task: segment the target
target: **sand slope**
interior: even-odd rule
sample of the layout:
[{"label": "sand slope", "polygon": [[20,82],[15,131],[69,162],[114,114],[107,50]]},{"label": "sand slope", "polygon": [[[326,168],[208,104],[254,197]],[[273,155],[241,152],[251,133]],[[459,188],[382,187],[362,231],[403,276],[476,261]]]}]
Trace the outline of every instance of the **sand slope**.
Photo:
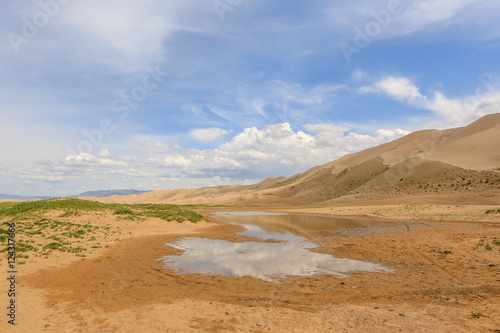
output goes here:
[{"label": "sand slope", "polygon": [[427,130],[415,132],[397,140],[353,154],[348,155],[324,165],[315,167],[305,172],[291,177],[269,178],[258,184],[250,186],[224,186],[205,188],[156,191],[139,195],[123,196],[115,196],[107,198],[86,198],[106,202],[118,202],[133,203],[144,202],[155,203],[244,205],[271,206],[325,204],[367,204],[375,200],[389,204],[393,203],[490,204],[500,204],[500,114],[493,114],[484,117],[465,127],[445,130]]}]

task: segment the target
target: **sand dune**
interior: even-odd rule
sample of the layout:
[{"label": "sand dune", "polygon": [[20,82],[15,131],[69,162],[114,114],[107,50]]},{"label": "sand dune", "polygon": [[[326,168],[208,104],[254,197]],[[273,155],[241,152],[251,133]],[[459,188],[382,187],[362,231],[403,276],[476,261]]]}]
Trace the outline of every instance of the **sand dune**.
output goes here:
[{"label": "sand dune", "polygon": [[[61,210],[34,217],[47,221],[64,217],[64,226],[79,225],[100,229],[86,240],[74,238],[67,243],[89,248],[89,257],[83,258],[69,252],[59,252],[54,257],[29,257],[29,265],[20,266],[19,323],[12,332],[114,332],[137,331],[166,332],[321,332],[325,331],[366,332],[498,332],[500,316],[498,278],[499,214],[484,214],[500,204],[500,114],[483,118],[464,128],[420,131],[389,143],[353,154],[288,178],[269,178],[255,185],[181,189],[105,198],[86,198],[108,202],[145,203],[222,204],[229,206],[221,209],[265,209],[294,213],[374,218],[392,221],[401,228],[347,237],[319,237],[320,252],[343,258],[381,263],[396,270],[395,274],[356,272],[348,279],[332,276],[290,277],[278,285],[249,277],[233,277],[197,274],[177,274],[164,268],[157,259],[180,251],[164,245],[187,237],[243,242],[247,240],[238,226],[218,223],[207,211],[208,222],[178,224],[156,218],[126,219],[110,211],[68,215]],[[8,291],[8,279],[3,279],[0,287]],[[47,237],[57,229],[46,228]],[[43,237],[32,231],[30,237]]]},{"label": "sand dune", "polygon": [[484,117],[465,127],[443,130],[427,130],[415,132],[397,140],[355,153],[291,177],[269,178],[256,185],[248,186],[226,186],[156,191],[138,195],[122,196],[115,196],[107,198],[86,198],[106,202],[136,203],[141,202],[155,203],[248,205],[271,206],[321,204],[333,205],[338,204],[368,204],[375,200],[387,203],[423,203],[500,204],[500,114],[492,114]]}]

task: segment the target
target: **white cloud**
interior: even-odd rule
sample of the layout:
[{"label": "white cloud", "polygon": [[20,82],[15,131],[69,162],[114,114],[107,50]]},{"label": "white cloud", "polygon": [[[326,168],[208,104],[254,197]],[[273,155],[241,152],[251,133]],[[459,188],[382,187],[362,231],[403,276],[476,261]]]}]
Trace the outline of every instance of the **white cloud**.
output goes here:
[{"label": "white cloud", "polygon": [[317,146],[326,151],[333,150],[330,156],[331,160],[335,159],[347,154],[355,152],[387,142],[397,139],[410,133],[409,131],[398,129],[391,130],[381,129],[376,130],[374,135],[361,134],[353,132],[347,127],[330,124],[321,124],[311,125],[309,124],[304,126],[307,130],[317,134],[316,136]]},{"label": "white cloud", "polygon": [[231,133],[231,131],[220,129],[221,128],[211,127],[213,128],[201,129],[195,129],[191,131],[191,136],[197,140],[204,141],[213,141],[218,139]]},{"label": "white cloud", "polygon": [[[251,170],[260,174],[264,177],[269,168],[286,172],[287,170],[302,171],[315,165],[327,163],[345,154],[354,152],[401,137],[410,132],[399,129],[391,130],[378,130],[375,135],[359,134],[346,127],[328,124],[305,125],[303,128],[317,135],[308,134],[302,131],[294,131],[288,123],[269,125],[262,129],[254,127],[245,129],[230,141],[221,145],[218,149],[204,150],[191,149],[173,157],[168,158],[173,161],[178,161],[177,166],[187,167],[197,170],[213,168],[227,170],[240,169],[246,172]],[[175,165],[171,161],[171,166]]]},{"label": "white cloud", "polygon": [[19,189],[31,188],[37,183],[38,192],[56,182],[63,192],[62,185],[72,188],[80,188],[81,179],[85,179],[87,188],[100,188],[105,184],[106,188],[123,188],[124,184],[130,184],[129,187],[158,188],[158,184],[164,188],[254,183],[269,176],[289,176],[295,173],[304,171],[313,166],[329,162],[345,154],[354,152],[398,138],[409,132],[398,129],[390,130],[379,130],[371,134],[360,134],[347,127],[325,123],[303,125],[310,134],[294,128],[288,123],[281,123],[262,128],[252,127],[244,129],[227,142],[214,149],[179,149],[175,152],[169,151],[145,151],[141,157],[116,155],[104,148],[96,155],[85,153],[71,154],[60,160],[41,160],[35,168],[21,168],[14,170],[2,168],[4,184],[13,189],[15,184],[7,179],[15,179]]},{"label": "white cloud", "polygon": [[468,111],[464,109],[463,101],[458,99],[450,99],[446,97],[440,92],[434,92],[434,96],[425,106],[425,108],[434,112],[440,117],[446,119],[451,122],[456,123],[464,123],[473,115],[471,114],[467,115]]},{"label": "white cloud", "polygon": [[[336,102],[336,98],[341,92],[349,89],[348,85],[338,84],[322,84],[310,86],[306,86],[292,82],[277,80],[273,80],[258,84],[235,84],[233,88],[228,88],[226,93],[234,98],[235,106],[229,109],[209,104],[203,105],[191,105],[185,106],[199,117],[214,119],[213,115],[233,123],[257,123],[260,118],[264,123],[289,122],[302,122],[316,114],[326,111]],[[204,107],[208,108],[209,116],[203,111]]]},{"label": "white cloud", "polygon": [[394,98],[399,99],[397,100],[407,101],[412,104],[418,103],[422,101],[424,97],[419,90],[409,79],[400,77],[387,77],[375,83],[375,88]]},{"label": "white cloud", "polygon": [[352,40],[356,34],[353,28],[358,27],[362,32],[370,22],[379,22],[373,13],[382,14],[384,21],[389,8],[390,3],[399,3],[400,12],[396,10],[396,14],[391,15],[386,23],[380,25],[381,29],[375,39],[397,38],[411,34],[429,34],[452,28],[463,29],[460,34],[454,34],[457,39],[485,38],[492,39],[498,37],[498,21],[496,17],[500,6],[497,1],[483,0],[417,0],[407,1],[401,0],[397,1],[377,0],[361,0],[354,2],[335,2],[325,11],[329,13],[329,22],[337,31],[341,31],[343,36],[352,36],[343,40]]},{"label": "white cloud", "polygon": [[235,152],[240,151],[244,151],[248,149],[256,149],[265,150],[273,152],[277,149],[286,149],[292,146],[298,146],[302,147],[312,142],[313,138],[301,131],[295,133],[291,128],[290,123],[281,123],[283,124],[270,125],[261,130],[254,127],[244,129],[243,132],[237,135],[228,143],[223,145],[222,149]]},{"label": "white cloud", "polygon": [[463,126],[485,115],[499,112],[500,106],[500,77],[487,73],[480,77],[479,84],[474,95],[464,96],[456,98],[450,98],[438,91],[434,91],[431,96],[421,94],[419,88],[407,78],[401,77],[387,77],[376,82],[371,86],[362,87],[357,91],[360,93],[370,93],[383,94],[414,107],[434,112],[440,121],[434,121],[426,125],[429,127],[436,125],[443,127]]},{"label": "white cloud", "polygon": [[409,3],[407,8],[399,19],[401,22],[405,22],[409,31],[415,31],[436,23],[445,21],[449,21],[455,17],[459,13],[465,10],[468,6],[473,4],[476,5],[480,2],[484,2],[484,0],[421,0]]},{"label": "white cloud", "polygon": [[[66,6],[64,15],[61,15],[61,28],[71,33],[72,38],[66,41],[71,45],[71,57],[77,57],[76,61],[101,63],[106,66],[122,72],[130,72],[139,70],[149,63],[157,63],[163,59],[163,52],[162,41],[173,32],[182,28],[175,19],[175,15],[183,5],[178,1],[167,1],[146,0],[140,2],[129,0],[115,0],[105,1],[91,0],[83,2],[73,2]],[[92,52],[88,52],[88,48],[92,48]]]},{"label": "white cloud", "polygon": [[164,165],[168,167],[179,167],[184,168],[189,167],[192,163],[189,159],[179,154],[174,154],[176,155],[172,155],[165,157],[163,166]]},{"label": "white cloud", "polygon": [[330,124],[317,124],[313,125],[311,124],[307,124],[303,126],[309,131],[314,133],[318,133],[316,139],[320,142],[326,143],[330,143],[340,137],[343,137],[344,133],[350,131],[351,129],[347,127]]},{"label": "white cloud", "polygon": [[[97,156],[87,153],[78,153],[80,154],[66,156],[62,165],[79,167],[82,166],[90,166],[99,167],[97,166],[106,167],[117,167],[115,166],[127,167],[128,165],[127,160],[133,160],[133,157],[124,157],[117,159],[106,158],[101,155]],[[107,156],[109,156],[109,151],[107,151]]]}]

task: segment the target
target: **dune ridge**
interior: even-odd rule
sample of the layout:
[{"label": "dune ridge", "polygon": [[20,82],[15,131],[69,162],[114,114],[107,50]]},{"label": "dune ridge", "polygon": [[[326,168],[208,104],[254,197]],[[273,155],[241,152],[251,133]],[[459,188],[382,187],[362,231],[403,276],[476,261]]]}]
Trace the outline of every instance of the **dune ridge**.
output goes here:
[{"label": "dune ridge", "polygon": [[500,113],[485,116],[465,127],[442,130],[426,130],[414,132],[397,140],[345,156],[321,166],[316,167],[291,177],[268,178],[258,184],[154,191],[138,195],[116,196],[105,198],[84,197],[102,202],[137,203],[158,203],[228,205],[243,206],[283,206],[355,204],[361,205],[376,202],[389,204],[400,203],[472,204],[477,205],[500,204]]}]

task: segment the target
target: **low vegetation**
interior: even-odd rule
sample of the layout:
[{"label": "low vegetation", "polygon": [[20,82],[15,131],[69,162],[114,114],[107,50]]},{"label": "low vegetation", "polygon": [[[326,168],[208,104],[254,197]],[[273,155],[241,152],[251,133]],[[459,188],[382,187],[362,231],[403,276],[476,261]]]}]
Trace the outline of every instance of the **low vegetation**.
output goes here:
[{"label": "low vegetation", "polygon": [[498,246],[500,246],[500,239],[499,237],[495,237],[491,238],[491,242],[488,242],[488,240],[486,236],[479,241],[475,247],[475,249],[477,249],[483,247],[487,250],[490,251],[491,251]]},{"label": "low vegetation", "polygon": [[15,222],[16,257],[20,258],[34,260],[38,257],[48,257],[53,254],[59,252],[73,253],[77,256],[84,257],[90,252],[103,247],[103,244],[112,239],[117,240],[118,228],[113,228],[108,224],[88,223],[107,215],[116,215],[116,219],[142,220],[148,218],[160,218],[167,221],[175,221],[181,223],[185,221],[199,222],[205,219],[202,215],[175,205],[157,204],[108,204],[71,198],[14,203],[0,203],[0,254],[5,254],[8,250],[9,229],[11,224]]},{"label": "low vegetation", "polygon": [[485,212],[485,214],[500,214],[500,208],[498,209],[490,209]]},{"label": "low vegetation", "polygon": [[479,312],[471,312],[472,316],[476,318],[479,318],[484,316],[483,313]]}]

